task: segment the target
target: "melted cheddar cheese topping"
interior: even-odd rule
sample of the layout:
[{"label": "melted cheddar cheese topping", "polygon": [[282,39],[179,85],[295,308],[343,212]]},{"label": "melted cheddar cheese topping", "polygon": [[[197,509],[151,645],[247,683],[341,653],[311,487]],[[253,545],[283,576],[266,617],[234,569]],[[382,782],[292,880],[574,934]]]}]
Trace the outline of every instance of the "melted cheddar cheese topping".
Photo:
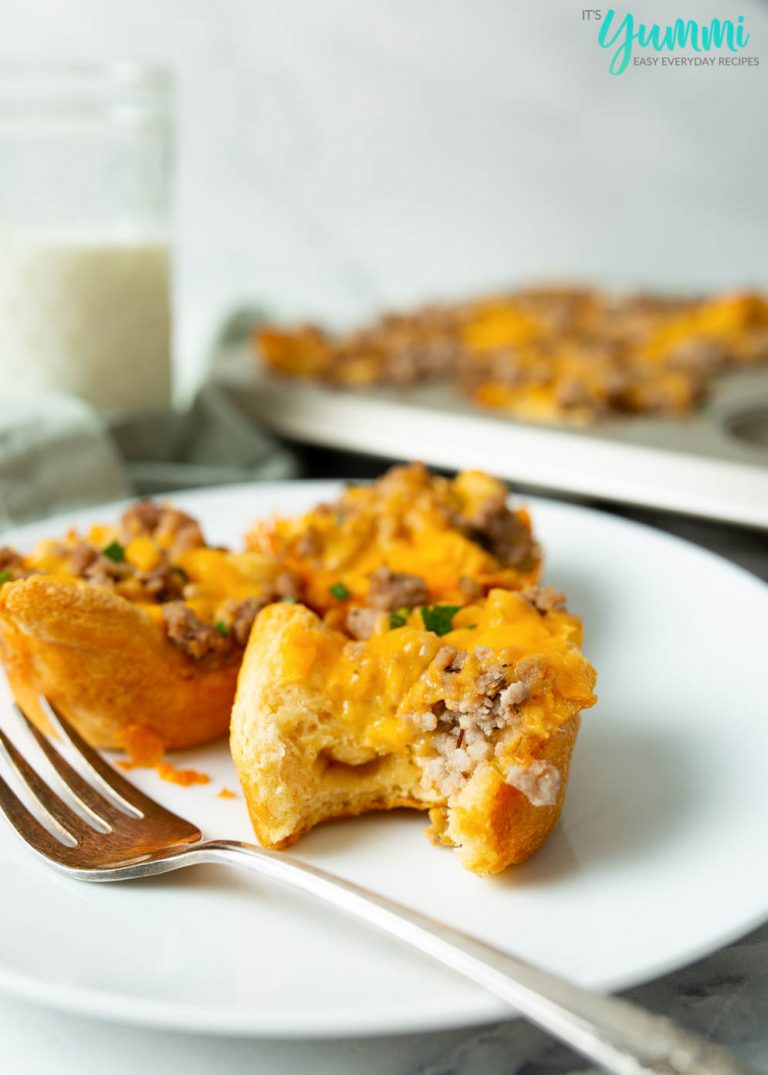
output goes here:
[{"label": "melted cheddar cheese topping", "polygon": [[[180,572],[184,582],[184,602],[204,624],[216,623],[227,603],[243,601],[262,592],[277,573],[278,567],[274,561],[252,551],[238,552],[203,546],[185,550],[174,556],[172,569]],[[120,541],[120,532],[117,526],[99,524],[90,528],[82,539],[76,531],[70,531],[64,541],[45,539],[22,561],[27,570],[51,576],[74,585],[84,583],[72,573],[71,556],[83,539],[96,550],[103,550]],[[149,573],[158,568],[171,547],[171,540],[138,536],[121,546],[123,561],[141,573]],[[122,579],[116,579],[113,588],[115,593],[137,605],[154,622],[161,623],[163,614],[162,603],[147,600],[144,585],[134,574]]]},{"label": "melted cheddar cheese topping", "polygon": [[418,576],[427,584],[430,602],[445,601],[467,603],[461,579],[474,579],[484,590],[494,585],[517,589],[538,579],[541,553],[532,538],[530,518],[523,507],[514,512],[519,541],[513,564],[504,558],[504,550],[484,547],[479,536],[480,521],[489,505],[504,510],[507,495],[503,484],[479,471],[465,471],[452,480],[431,475],[420,465],[396,468],[372,485],[348,487],[336,505],[323,505],[299,518],[267,520],[256,525],[248,536],[250,546],[262,553],[277,556],[304,582],[307,604],[323,613],[340,605],[333,589],[341,584],[341,592],[353,602],[363,602],[369,589],[371,573],[385,564],[390,570]]},{"label": "melted cheddar cheese topping", "polygon": [[[305,684],[323,694],[332,713],[343,718],[353,748],[361,747],[365,755],[344,756],[343,742],[340,759],[356,763],[382,753],[399,752],[418,742],[421,734],[415,717],[443,703],[449,707],[472,695],[482,670],[491,666],[511,669],[511,676],[521,662],[535,660],[540,673],[528,699],[521,706],[520,742],[546,738],[579,710],[594,705],[594,671],[580,652],[581,628],[580,620],[564,611],[553,610],[542,615],[519,593],[495,589],[483,600],[460,609],[453,617],[453,629],[441,637],[425,629],[419,609],[412,612],[403,627],[391,629],[383,620],[379,630],[366,642],[351,642],[343,632],[330,630],[318,618],[308,627],[305,618],[297,615],[285,634],[275,674],[282,683]],[[444,646],[467,654],[462,667],[447,677],[432,665]],[[270,609],[265,609],[260,616],[270,617]]]}]

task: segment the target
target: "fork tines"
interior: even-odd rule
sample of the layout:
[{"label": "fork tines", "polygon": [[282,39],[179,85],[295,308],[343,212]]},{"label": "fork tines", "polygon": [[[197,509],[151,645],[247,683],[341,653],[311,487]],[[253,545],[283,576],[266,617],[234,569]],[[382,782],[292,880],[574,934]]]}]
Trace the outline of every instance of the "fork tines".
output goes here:
[{"label": "fork tines", "polygon": [[64,746],[69,748],[78,764],[76,769],[39,729],[20,707],[15,708],[61,783],[61,792],[54,791],[0,727],[0,747],[29,804],[25,804],[7,782],[0,776],[0,808],[22,838],[40,854],[57,864],[75,870],[97,869],[174,844],[189,843],[201,838],[197,829],[144,794],[107,763],[98,752],[88,745],[65,717],[46,698],[40,697],[40,704],[47,719]]}]

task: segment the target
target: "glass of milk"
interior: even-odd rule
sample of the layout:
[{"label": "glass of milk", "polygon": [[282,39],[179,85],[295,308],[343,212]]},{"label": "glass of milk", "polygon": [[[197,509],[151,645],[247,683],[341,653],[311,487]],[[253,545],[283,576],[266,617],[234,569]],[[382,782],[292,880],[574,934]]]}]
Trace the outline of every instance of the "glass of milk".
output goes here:
[{"label": "glass of milk", "polygon": [[102,411],[123,413],[168,405],[171,392],[170,250],[169,245],[172,127],[170,78],[164,70],[139,64],[89,65],[39,65],[7,63],[0,64],[0,391],[4,396],[59,391],[75,394]]}]

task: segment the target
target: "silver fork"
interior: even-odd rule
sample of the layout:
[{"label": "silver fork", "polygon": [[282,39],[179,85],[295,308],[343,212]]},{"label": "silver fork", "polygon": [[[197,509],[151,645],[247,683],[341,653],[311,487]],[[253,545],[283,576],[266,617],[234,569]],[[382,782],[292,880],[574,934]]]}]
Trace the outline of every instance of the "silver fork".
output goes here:
[{"label": "silver fork", "polygon": [[243,867],[309,894],[392,935],[466,977],[503,999],[516,1011],[608,1071],[624,1075],[659,1073],[678,1075],[748,1075],[748,1071],[719,1048],[683,1031],[669,1020],[636,1007],[623,1000],[595,995],[419,912],[289,856],[236,841],[203,840],[200,830],[139,791],[93,750],[45,698],[40,700],[53,726],[81,757],[82,776],[19,710],[31,732],[79,808],[75,810],[43,780],[0,728],[0,743],[11,766],[57,835],[53,836],[0,777],[0,808],[25,842],[43,859],[69,876],[85,881],[118,881],[149,876],[197,864],[214,863]]}]

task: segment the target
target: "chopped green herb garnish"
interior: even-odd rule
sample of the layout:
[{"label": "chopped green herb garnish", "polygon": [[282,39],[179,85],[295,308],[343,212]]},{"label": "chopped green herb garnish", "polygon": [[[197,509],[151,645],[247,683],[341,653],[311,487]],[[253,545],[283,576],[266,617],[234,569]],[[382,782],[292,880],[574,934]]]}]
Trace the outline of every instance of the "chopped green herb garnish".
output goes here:
[{"label": "chopped green herb garnish", "polygon": [[453,629],[452,621],[453,617],[461,606],[443,605],[436,605],[432,606],[422,606],[420,611],[426,629],[433,632],[439,636],[446,634]]},{"label": "chopped green herb garnish", "polygon": [[297,604],[297,598],[292,596],[286,596],[281,598],[281,603],[293,604]]},{"label": "chopped green herb garnish", "polygon": [[174,573],[178,574],[184,582],[189,582],[189,576],[185,569],[177,565],[173,565],[171,569]]},{"label": "chopped green herb garnish", "polygon": [[119,542],[113,541],[102,550],[102,554],[114,562],[118,563],[125,561],[125,549]]},{"label": "chopped green herb garnish", "polygon": [[395,629],[400,628],[406,625],[409,613],[408,608],[401,608],[390,613],[389,622],[390,629]]},{"label": "chopped green herb garnish", "polygon": [[347,586],[342,582],[339,582],[329,585],[329,591],[333,597],[340,601],[343,601],[349,598],[350,592]]},{"label": "chopped green herb garnish", "polygon": [[0,584],[6,583],[12,579],[12,576],[9,570],[2,570],[0,573]]},{"label": "chopped green herb garnish", "polygon": [[219,619],[214,625],[216,630],[221,636],[226,638],[229,632],[229,628],[225,622]]},{"label": "chopped green herb garnish", "polygon": [[477,629],[478,625],[475,623],[472,624],[467,624],[466,626],[465,624],[463,629],[468,629],[470,630]]}]

